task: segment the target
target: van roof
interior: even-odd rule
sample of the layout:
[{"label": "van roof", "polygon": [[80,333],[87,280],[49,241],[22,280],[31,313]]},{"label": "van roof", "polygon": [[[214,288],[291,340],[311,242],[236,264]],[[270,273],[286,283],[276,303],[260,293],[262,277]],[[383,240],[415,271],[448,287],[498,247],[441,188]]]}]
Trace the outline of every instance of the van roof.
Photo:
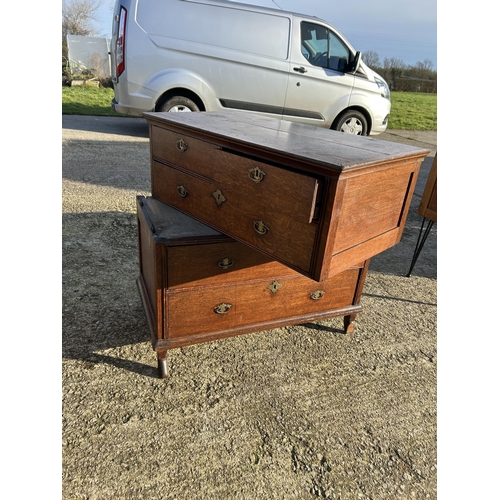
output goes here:
[{"label": "van roof", "polygon": [[182,1],[194,3],[198,3],[210,5],[222,5],[226,7],[231,8],[246,10],[257,11],[266,13],[279,14],[283,15],[283,14],[291,16],[296,15],[306,19],[317,20],[321,21],[322,20],[314,16],[300,13],[276,8],[260,6],[256,5],[243,3],[234,1],[224,0],[182,0]]}]

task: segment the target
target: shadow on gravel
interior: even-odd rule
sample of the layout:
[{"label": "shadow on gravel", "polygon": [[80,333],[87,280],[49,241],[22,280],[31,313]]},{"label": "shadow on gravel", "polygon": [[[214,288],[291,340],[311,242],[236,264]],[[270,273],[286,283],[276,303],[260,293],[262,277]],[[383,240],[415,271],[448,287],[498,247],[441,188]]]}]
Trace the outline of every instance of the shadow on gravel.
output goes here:
[{"label": "shadow on gravel", "polygon": [[[106,364],[122,370],[155,379],[158,379],[158,373],[157,368],[143,363],[138,362],[95,353],[90,353],[85,356],[79,356],[75,358],[85,362],[87,369],[93,369],[98,364]],[[156,359],[152,353],[152,360]]]},{"label": "shadow on gravel", "polygon": [[300,325],[300,326],[316,330],[320,332],[326,332],[331,333],[335,335],[340,335],[344,336],[347,334],[341,329],[332,327],[317,323],[304,323]]},{"label": "shadow on gravel", "polygon": [[[88,363],[89,368],[98,363],[105,363],[144,375],[157,377],[156,368],[139,363],[106,355],[104,351],[146,342],[149,344],[149,332],[136,283],[139,272],[136,217],[135,213],[113,212],[98,212],[78,214],[62,214],[62,239],[63,243],[62,262],[62,353],[65,358],[78,359]],[[155,359],[152,352],[152,364]]]},{"label": "shadow on gravel", "polygon": [[438,305],[434,302],[417,301],[413,300],[395,297],[391,297],[383,295],[367,293],[363,293],[363,296],[381,299],[387,299],[404,302],[411,304],[423,305],[428,306],[436,306]]},{"label": "shadow on gravel", "polygon": [[432,279],[437,279],[437,224],[434,224],[420,254],[410,277],[407,276],[418,239],[423,218],[417,213],[421,197],[414,194],[401,240],[398,244],[373,257],[370,263],[369,272],[374,272],[399,276],[404,277],[410,288],[412,285],[412,277],[422,277]]}]

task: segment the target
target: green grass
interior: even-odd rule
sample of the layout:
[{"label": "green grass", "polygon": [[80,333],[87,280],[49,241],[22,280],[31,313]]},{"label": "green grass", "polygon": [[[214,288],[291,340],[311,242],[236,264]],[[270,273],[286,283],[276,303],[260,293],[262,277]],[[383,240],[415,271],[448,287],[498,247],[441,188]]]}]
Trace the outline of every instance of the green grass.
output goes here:
[{"label": "green grass", "polygon": [[428,131],[437,130],[437,94],[418,93],[406,92],[391,92],[391,111],[389,119],[388,129],[415,130],[419,130]]},{"label": "green grass", "polygon": [[84,86],[66,87],[62,87],[62,114],[88,115],[99,116],[122,116],[114,111],[111,107],[111,101],[114,95],[113,89],[109,88],[100,88],[83,85]]},{"label": "green grass", "polygon": [[[391,92],[391,98],[392,106],[387,129],[418,130],[437,130],[437,94],[401,92]],[[62,114],[70,114],[104,116],[121,116],[112,109],[110,103],[114,95],[113,88],[99,88],[88,86],[79,86],[75,87],[62,87]]]}]

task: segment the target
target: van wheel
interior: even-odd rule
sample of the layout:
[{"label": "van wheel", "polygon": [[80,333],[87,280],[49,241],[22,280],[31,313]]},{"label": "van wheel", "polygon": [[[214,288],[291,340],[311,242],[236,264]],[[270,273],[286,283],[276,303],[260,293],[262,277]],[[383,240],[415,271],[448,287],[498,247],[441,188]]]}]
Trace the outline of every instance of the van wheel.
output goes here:
[{"label": "van wheel", "polygon": [[367,135],[368,128],[367,121],[363,114],[357,111],[353,110],[349,110],[341,114],[334,122],[332,128],[335,130],[346,133],[357,135]]},{"label": "van wheel", "polygon": [[198,112],[200,111],[197,105],[193,101],[188,98],[180,96],[176,96],[169,99],[164,103],[160,107],[160,111],[165,112]]}]

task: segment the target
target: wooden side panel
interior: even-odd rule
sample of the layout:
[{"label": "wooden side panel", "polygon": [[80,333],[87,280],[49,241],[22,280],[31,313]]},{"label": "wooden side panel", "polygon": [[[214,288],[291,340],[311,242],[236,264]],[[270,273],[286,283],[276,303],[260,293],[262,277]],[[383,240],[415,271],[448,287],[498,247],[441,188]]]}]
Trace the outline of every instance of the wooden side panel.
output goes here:
[{"label": "wooden side panel", "polygon": [[143,208],[138,201],[137,208],[140,276],[138,282],[139,289],[148,320],[151,336],[158,339],[163,338],[164,298],[165,260],[165,247],[156,243],[153,238],[144,214]]},{"label": "wooden side panel", "polygon": [[[228,286],[220,286],[177,292],[168,292],[167,297],[169,312],[169,319],[167,327],[167,338],[203,335],[221,330],[236,329],[256,323],[268,322],[306,314],[312,316],[316,313],[320,314],[326,310],[338,309],[352,305],[355,299],[356,290],[360,269],[350,269],[329,280],[319,283],[299,275],[279,277],[275,280],[270,279],[253,282],[249,281]],[[229,310],[221,315],[214,311],[218,306],[225,307]]]},{"label": "wooden side panel", "polygon": [[336,255],[331,260],[328,268],[328,272],[323,279],[328,279],[343,271],[347,268],[353,265],[353,263],[362,260],[368,260],[375,255],[376,255],[397,244],[400,240],[400,230],[397,228],[373,239],[355,246]]},{"label": "wooden side panel", "polygon": [[148,299],[155,315],[158,314],[157,292],[156,273],[156,246],[153,240],[150,229],[145,219],[143,209],[139,204],[137,208],[138,226],[140,267],[140,271],[144,284]]},{"label": "wooden side panel", "polygon": [[350,177],[346,179],[345,191],[337,228],[334,237],[333,253],[336,254],[399,227],[405,207],[408,191],[413,179],[414,165],[407,165],[399,168],[372,171],[370,175]]}]

